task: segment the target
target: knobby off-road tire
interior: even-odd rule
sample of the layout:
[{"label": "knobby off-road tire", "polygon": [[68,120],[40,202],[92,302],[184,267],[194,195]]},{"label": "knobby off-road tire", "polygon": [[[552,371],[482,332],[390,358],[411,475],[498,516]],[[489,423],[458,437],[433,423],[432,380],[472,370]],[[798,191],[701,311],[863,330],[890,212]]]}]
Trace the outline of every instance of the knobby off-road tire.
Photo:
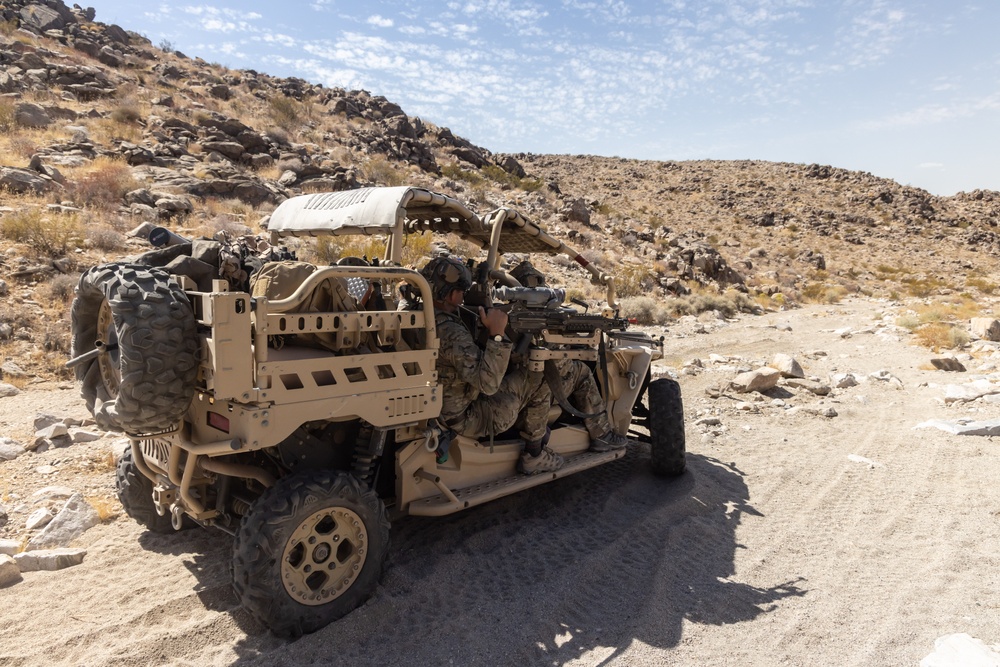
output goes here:
[{"label": "knobby off-road tire", "polygon": [[82,384],[82,396],[101,429],[139,434],[165,430],[175,425],[185,412],[194,394],[200,347],[194,315],[185,294],[163,269],[140,266],[108,264],[92,268],[82,275],[72,307],[72,357],[100,348],[98,357],[75,367],[76,377]]},{"label": "knobby off-road tire", "polygon": [[647,394],[649,409],[649,425],[651,449],[651,467],[655,474],[665,476],[678,476],[685,471],[685,433],[682,398],[679,384],[672,379],[663,378],[651,382],[648,387]]},{"label": "knobby off-road tire", "polygon": [[280,637],[294,637],[313,632],[350,612],[369,598],[378,585],[389,544],[389,521],[384,506],[374,491],[365,488],[350,474],[331,471],[309,471],[281,478],[256,501],[242,521],[233,546],[233,586],[244,607]]},{"label": "knobby off-road tire", "polygon": [[175,532],[171,522],[171,516],[167,514],[161,516],[157,513],[152,499],[153,483],[138,470],[134,460],[132,450],[128,447],[119,460],[116,472],[116,489],[117,495],[127,515],[152,532],[166,534]]}]

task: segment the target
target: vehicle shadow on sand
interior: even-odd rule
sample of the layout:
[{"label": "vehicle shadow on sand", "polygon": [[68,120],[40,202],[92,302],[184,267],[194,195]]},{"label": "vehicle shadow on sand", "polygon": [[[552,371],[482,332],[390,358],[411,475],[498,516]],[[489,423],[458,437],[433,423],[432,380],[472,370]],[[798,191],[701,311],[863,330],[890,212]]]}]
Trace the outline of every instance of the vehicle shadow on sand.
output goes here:
[{"label": "vehicle shadow on sand", "polygon": [[405,518],[394,523],[390,553],[381,586],[369,602],[321,631],[287,643],[240,623],[249,635],[235,645],[239,664],[560,664],[579,658],[598,665],[626,651],[636,640],[666,650],[681,641],[683,621],[714,625],[738,623],[768,612],[785,597],[806,595],[799,581],[779,582],[764,589],[731,580],[737,543],[735,532],[745,514],[761,516],[750,504],[743,474],[735,467],[701,455],[688,454],[688,472],[673,480],[654,477],[649,471],[647,446],[635,446],[625,459],[443,519]]}]

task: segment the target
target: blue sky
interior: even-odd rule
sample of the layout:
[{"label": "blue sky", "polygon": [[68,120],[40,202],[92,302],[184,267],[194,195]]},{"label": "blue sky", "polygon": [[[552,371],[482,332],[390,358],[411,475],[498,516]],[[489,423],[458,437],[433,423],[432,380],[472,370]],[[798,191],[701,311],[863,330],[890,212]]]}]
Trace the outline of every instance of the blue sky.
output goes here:
[{"label": "blue sky", "polygon": [[406,0],[342,0],[230,1],[207,4],[179,1],[91,0],[100,22],[113,23],[210,62],[384,95],[412,116],[419,116],[495,152],[592,154],[656,160],[752,159],[825,164],[870,172],[943,195],[980,188],[1000,191],[1000,4],[994,0],[724,0],[546,0],[460,0],[445,2]]}]

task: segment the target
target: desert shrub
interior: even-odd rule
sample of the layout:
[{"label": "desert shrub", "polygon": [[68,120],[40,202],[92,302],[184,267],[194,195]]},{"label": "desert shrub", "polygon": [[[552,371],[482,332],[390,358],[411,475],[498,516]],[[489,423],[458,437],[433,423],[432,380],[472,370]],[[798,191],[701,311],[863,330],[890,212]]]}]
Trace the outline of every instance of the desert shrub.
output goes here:
[{"label": "desert shrub", "polygon": [[621,298],[633,297],[648,293],[656,283],[656,276],[648,266],[632,264],[627,264],[619,267],[614,273],[616,295]]},{"label": "desert shrub", "polygon": [[68,190],[74,203],[79,206],[107,210],[114,209],[121,205],[123,197],[126,193],[139,187],[132,175],[130,168],[124,162],[104,157],[95,159],[86,172],[69,185]]},{"label": "desert shrub", "polygon": [[56,276],[47,284],[46,289],[50,300],[55,303],[67,303],[73,298],[76,287],[79,281],[79,275],[60,274]]},{"label": "desert shrub", "polygon": [[15,104],[13,99],[3,97],[0,101],[0,131],[5,133],[10,132],[16,127],[15,116]]},{"label": "desert shrub", "polygon": [[988,295],[994,294],[998,290],[998,285],[982,278],[976,277],[969,277],[966,281],[966,286],[977,289],[982,293]]},{"label": "desert shrub", "polygon": [[41,255],[55,257],[65,254],[70,247],[78,244],[82,237],[82,226],[75,215],[49,215],[36,208],[20,210],[0,218],[0,235],[10,241],[26,245]]},{"label": "desert shrub", "polygon": [[805,285],[801,291],[801,298],[807,302],[834,304],[839,302],[847,293],[847,289],[840,285],[831,285],[820,282],[812,282]]},{"label": "desert shrub", "polygon": [[716,311],[726,317],[731,317],[739,312],[755,312],[759,309],[752,298],[745,294],[736,290],[730,290],[720,293],[709,288],[699,288],[688,295],[670,300],[668,304],[672,312],[676,315],[696,315],[703,312]]},{"label": "desert shrub", "polygon": [[959,326],[943,322],[934,322],[922,326],[914,332],[916,339],[919,344],[932,350],[951,349],[961,348],[970,341],[970,334],[964,329],[964,325]]},{"label": "desert shrub", "polygon": [[311,109],[306,103],[300,102],[291,97],[283,95],[278,95],[268,99],[269,113],[277,126],[287,131],[295,129],[304,122],[311,113]]},{"label": "desert shrub", "polygon": [[906,286],[906,290],[909,295],[922,298],[935,293],[948,286],[942,279],[932,276],[922,278],[908,277],[900,281]]},{"label": "desert shrub", "polygon": [[648,296],[636,296],[622,299],[620,303],[621,315],[625,317],[634,318],[639,325],[659,325],[667,323],[671,318],[671,309],[666,303]]},{"label": "desert shrub", "polygon": [[938,300],[916,306],[913,311],[921,324],[927,323],[963,321],[981,315],[981,309],[974,299],[958,297],[954,298]]},{"label": "desert shrub", "polygon": [[133,125],[138,124],[141,120],[141,114],[139,110],[136,106],[129,104],[124,104],[111,111],[110,117],[114,122],[126,125]]},{"label": "desert shrub", "polygon": [[361,166],[362,173],[367,180],[373,183],[389,186],[396,186],[403,185],[406,180],[405,173],[383,156],[376,156]]},{"label": "desert shrub", "polygon": [[91,247],[104,251],[110,251],[122,249],[126,246],[126,239],[124,235],[109,226],[101,225],[88,226],[85,237]]},{"label": "desert shrub", "polygon": [[385,253],[385,239],[381,237],[355,236],[343,237],[326,236],[318,238],[314,249],[317,264],[333,264],[342,257],[366,257],[370,260],[374,258],[382,258]]},{"label": "desert shrub", "polygon": [[9,149],[12,154],[22,159],[26,160],[38,152],[37,143],[30,138],[22,135],[16,135],[11,137],[9,144]]},{"label": "desert shrub", "polygon": [[441,168],[442,174],[446,177],[451,179],[465,182],[473,186],[478,186],[483,184],[483,178],[476,171],[468,170],[462,168],[456,164],[448,164]]},{"label": "desert shrub", "polygon": [[900,327],[906,329],[911,332],[915,331],[921,324],[919,317],[914,312],[907,312],[897,318],[895,324]]}]

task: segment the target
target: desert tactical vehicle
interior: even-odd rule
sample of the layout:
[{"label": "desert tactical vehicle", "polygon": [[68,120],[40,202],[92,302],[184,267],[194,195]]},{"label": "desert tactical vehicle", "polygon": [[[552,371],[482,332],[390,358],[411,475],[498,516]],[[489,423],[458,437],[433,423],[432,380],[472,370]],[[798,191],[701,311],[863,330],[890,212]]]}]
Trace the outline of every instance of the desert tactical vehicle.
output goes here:
[{"label": "desert tactical vehicle", "polygon": [[[170,532],[200,523],[233,534],[232,583],[243,605],[280,637],[316,631],[364,602],[377,587],[388,548],[390,517],[446,515],[613,461],[634,450],[588,451],[589,437],[579,418],[555,404],[550,413],[550,447],[567,461],[558,471],[530,476],[517,474],[516,463],[525,443],[513,432],[478,441],[456,435],[437,421],[443,401],[435,370],[438,346],[430,285],[418,271],[400,266],[404,244],[422,234],[458,236],[482,251],[472,266],[478,289],[512,312],[522,362],[540,371],[547,359],[579,359],[594,368],[614,430],[648,444],[654,473],[677,476],[685,467],[684,426],[679,386],[672,379],[651,379],[650,364],[662,356],[662,341],[632,330],[616,310],[613,278],[512,209],[501,208],[481,218],[455,199],[416,187],[389,187],[296,196],[278,206],[268,220],[269,243],[235,245],[206,240],[189,242],[161,231],[161,247],[128,264],[102,264],[83,273],[73,305],[73,366],[87,404],[100,427],[125,432],[131,441],[117,465],[117,492],[127,514],[153,532]],[[503,268],[508,254],[560,253],[577,262],[608,294],[599,313],[564,304],[561,290],[523,287]],[[378,235],[385,239],[384,258],[347,258],[323,267],[296,261],[279,249],[283,238],[329,235]]]}]

